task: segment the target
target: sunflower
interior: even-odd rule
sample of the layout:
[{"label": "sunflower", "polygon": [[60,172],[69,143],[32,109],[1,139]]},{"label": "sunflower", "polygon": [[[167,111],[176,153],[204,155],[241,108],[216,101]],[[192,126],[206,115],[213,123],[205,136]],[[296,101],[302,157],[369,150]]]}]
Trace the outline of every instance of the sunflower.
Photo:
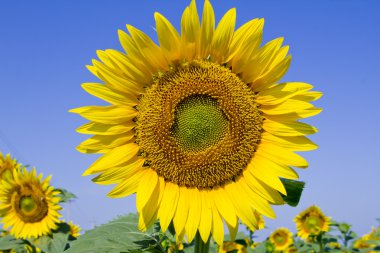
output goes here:
[{"label": "sunflower", "polygon": [[0,212],[3,211],[5,215],[0,219],[4,224],[4,228],[10,228],[10,233],[17,238],[35,238],[50,233],[51,230],[57,228],[56,222],[59,222],[58,217],[60,217],[58,210],[62,208],[58,205],[60,199],[56,195],[59,193],[55,191],[53,187],[49,185],[50,176],[42,181],[42,174],[37,176],[35,168],[30,173],[24,168],[17,170],[13,170],[13,178],[4,178],[0,183]]},{"label": "sunflower", "polygon": [[329,226],[331,218],[324,215],[320,208],[314,205],[308,208],[297,215],[294,220],[296,224],[298,232],[298,236],[306,240],[311,236],[318,236],[321,232],[325,232],[329,231]]},{"label": "sunflower", "polygon": [[70,232],[69,232],[71,236],[76,238],[80,236],[80,231],[82,230],[79,226],[75,224],[71,221],[66,224],[68,224],[70,228]]},{"label": "sunflower", "polygon": [[226,241],[228,242],[224,242],[222,246],[218,248],[218,253],[226,253],[230,252],[241,253],[247,253],[247,246],[231,241]]},{"label": "sunflower", "polygon": [[294,243],[293,236],[292,238],[292,233],[286,228],[279,228],[274,231],[273,231],[269,237],[269,241],[273,244],[276,251],[282,251],[286,249],[291,245]]},{"label": "sunflower", "polygon": [[[5,173],[6,173],[12,174],[12,172],[14,169],[18,169],[22,166],[16,160],[11,158],[10,154],[7,154],[5,157],[0,151],[0,181],[1,179]],[[8,171],[10,172],[7,172]]]},{"label": "sunflower", "polygon": [[274,39],[260,48],[264,19],[253,19],[235,30],[236,10],[232,8],[224,15],[215,28],[214,12],[210,2],[205,0],[201,22],[194,1],[184,10],[181,21],[181,35],[163,15],[155,13],[159,47],[144,33],[131,25],[127,25],[128,33],[119,30],[120,42],[126,53],[113,50],[98,51],[98,57],[88,69],[105,83],[85,83],[82,87],[89,93],[110,103],[106,106],[86,106],[70,110],[91,121],[76,130],[81,133],[94,135],[77,147],[78,151],[86,153],[99,153],[103,155],[85,171],[84,175],[99,174],[92,180],[99,184],[118,184],[108,195],[112,198],[123,197],[136,193],[136,204],[139,215],[139,228],[144,231],[158,219],[164,232],[172,221],[179,241],[185,236],[191,242],[198,231],[203,241],[207,243],[210,233],[219,245],[223,244],[224,220],[233,236],[237,233],[239,219],[252,230],[258,229],[256,211],[270,218],[276,218],[271,204],[285,204],[280,194],[287,194],[280,178],[297,179],[298,175],[291,166],[306,168],[309,163],[294,151],[313,151],[317,146],[304,136],[317,132],[315,128],[297,120],[318,114],[321,110],[308,103],[321,97],[321,92],[311,91],[312,85],[300,82],[278,82],[288,69],[291,58],[288,54],[288,46],[282,46],[283,38]]},{"label": "sunflower", "polygon": [[354,243],[353,247],[356,249],[361,250],[366,249],[370,251],[366,251],[366,252],[371,253],[378,252],[369,250],[370,249],[374,249],[377,245],[374,243],[373,242],[377,240],[380,240],[379,229],[372,228],[371,232],[362,236],[361,238],[357,239]]}]

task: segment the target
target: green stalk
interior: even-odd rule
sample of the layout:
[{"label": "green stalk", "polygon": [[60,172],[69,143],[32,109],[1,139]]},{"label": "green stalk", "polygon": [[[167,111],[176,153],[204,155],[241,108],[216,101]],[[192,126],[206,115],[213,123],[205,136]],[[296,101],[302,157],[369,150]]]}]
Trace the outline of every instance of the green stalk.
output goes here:
[{"label": "green stalk", "polygon": [[195,238],[195,248],[194,252],[197,253],[208,253],[209,251],[210,237],[206,243],[204,243],[198,231]]}]

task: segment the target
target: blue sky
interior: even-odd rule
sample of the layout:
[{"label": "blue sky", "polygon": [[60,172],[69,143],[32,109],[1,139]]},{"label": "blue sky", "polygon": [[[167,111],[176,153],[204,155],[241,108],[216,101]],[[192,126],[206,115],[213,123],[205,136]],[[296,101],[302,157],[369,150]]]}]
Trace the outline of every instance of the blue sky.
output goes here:
[{"label": "blue sky", "polygon": [[[110,199],[105,196],[111,187],[99,186],[91,182],[91,177],[81,177],[82,172],[96,159],[96,155],[82,155],[74,149],[86,136],[75,133],[75,129],[87,121],[78,116],[68,113],[69,109],[85,105],[98,105],[104,103],[81,90],[80,83],[97,80],[85,68],[96,55],[96,49],[121,49],[117,35],[117,29],[125,29],[125,24],[131,24],[144,31],[155,40],[153,12],[157,11],[163,14],[178,28],[181,14],[188,1],[127,1],[123,0],[105,1],[1,1],[0,9],[0,150],[4,153],[10,152],[24,164],[30,164],[45,175],[53,174],[52,184],[57,187],[64,187],[78,195],[78,199],[66,206],[63,215],[86,229],[109,220],[117,215],[135,211],[134,197],[119,199]],[[324,96],[316,104],[325,110],[319,115],[305,121],[316,126],[320,132],[310,138],[320,145],[319,149],[304,155],[310,163],[310,168],[300,172],[301,177],[307,184],[299,206],[295,208],[283,206],[275,208],[278,218],[267,222],[269,229],[259,232],[259,236],[266,236],[275,227],[286,226],[295,232],[295,227],[291,220],[300,211],[313,204],[319,205],[325,213],[340,221],[350,222],[359,234],[366,233],[380,216],[380,200],[378,194],[378,181],[380,177],[380,170],[378,161],[380,136],[378,129],[379,124],[380,68],[380,35],[378,25],[379,1],[330,0],[322,1],[226,1],[212,1],[218,21],[230,7],[237,7],[237,24],[240,25],[255,17],[265,17],[264,42],[283,35],[293,57],[291,68],[282,81],[303,81],[313,84],[316,90],[324,92]]]}]

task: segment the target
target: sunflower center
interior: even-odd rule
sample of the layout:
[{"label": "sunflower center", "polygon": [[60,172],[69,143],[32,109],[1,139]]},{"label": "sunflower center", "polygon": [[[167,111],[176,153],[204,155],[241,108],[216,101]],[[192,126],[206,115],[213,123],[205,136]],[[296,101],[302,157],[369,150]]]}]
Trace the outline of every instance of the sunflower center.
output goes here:
[{"label": "sunflower center", "polygon": [[22,212],[28,213],[32,212],[37,208],[37,204],[33,198],[29,196],[24,196],[26,197],[22,197],[20,201],[20,208]]},{"label": "sunflower center", "polygon": [[281,245],[281,244],[285,243],[285,239],[283,235],[277,235],[275,238],[276,243]]},{"label": "sunflower center", "polygon": [[149,166],[168,182],[174,183],[180,186],[195,187],[199,189],[223,186],[239,177],[251,159],[261,138],[262,124],[262,118],[256,103],[254,92],[233,73],[229,69],[214,63],[199,60],[179,66],[157,77],[141,99],[139,109],[140,113],[137,119],[136,136],[142,155],[146,160],[145,166]]},{"label": "sunflower center", "polygon": [[33,184],[25,184],[17,190],[12,194],[12,202],[15,210],[22,221],[29,223],[33,223],[38,222],[45,218],[48,212],[48,205],[45,198],[44,194],[40,188]]},{"label": "sunflower center", "polygon": [[203,95],[191,95],[180,102],[175,110],[175,115],[172,133],[175,138],[178,142],[178,145],[185,150],[192,151],[200,151],[214,145],[220,141],[228,130],[228,121],[226,116],[222,110],[218,106],[217,100],[209,96]]},{"label": "sunflower center", "polygon": [[319,226],[320,220],[316,217],[310,216],[312,217],[308,217],[306,221],[306,226],[308,230],[312,233],[315,233],[319,231]]}]

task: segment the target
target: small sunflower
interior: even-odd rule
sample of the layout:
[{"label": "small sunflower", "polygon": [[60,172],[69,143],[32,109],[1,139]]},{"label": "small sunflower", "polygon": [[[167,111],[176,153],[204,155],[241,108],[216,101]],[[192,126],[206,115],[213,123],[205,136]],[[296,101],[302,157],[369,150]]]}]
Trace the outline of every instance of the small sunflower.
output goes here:
[{"label": "small sunflower", "polygon": [[292,238],[292,233],[286,228],[279,228],[274,231],[273,231],[269,237],[269,240],[274,246],[275,251],[282,251],[286,249],[291,245],[294,243],[293,236]]},{"label": "small sunflower", "polygon": [[280,194],[287,194],[280,178],[298,179],[298,175],[292,167],[307,168],[308,162],[295,152],[312,150],[318,147],[304,136],[318,132],[315,128],[297,120],[318,114],[322,110],[309,103],[321,97],[321,93],[313,91],[310,84],[299,82],[279,82],[289,67],[291,58],[288,54],[289,46],[282,46],[283,38],[277,38],[261,47],[264,19],[253,19],[235,30],[236,12],[234,8],[228,11],[216,26],[214,12],[209,0],[205,0],[201,22],[194,1],[184,10],[181,21],[181,35],[164,16],[155,12],[156,29],[160,46],[156,44],[144,33],[133,26],[127,25],[128,34],[119,30],[120,42],[126,53],[113,50],[97,51],[100,61],[94,60],[89,70],[105,83],[86,83],[82,86],[87,92],[110,103],[106,106],[87,106],[70,110],[91,121],[77,129],[79,133],[94,135],[78,146],[78,150],[85,153],[99,153],[104,155],[89,167],[84,175],[99,174],[92,180],[100,184],[118,184],[109,194],[110,197],[123,197],[136,193],[136,203],[139,216],[139,228],[144,231],[158,219],[164,232],[172,221],[179,241],[186,235],[191,243],[198,230],[203,241],[207,243],[210,233],[219,245],[223,245],[224,219],[232,235],[238,230],[239,219],[252,230],[259,228],[256,212],[272,218],[276,217],[271,204],[285,204]]},{"label": "small sunflower", "polygon": [[[380,240],[379,231],[380,233],[380,231],[375,229],[376,228],[372,228],[371,232],[367,234],[363,235],[363,236],[355,241],[353,247],[356,249],[372,249],[376,247],[376,244],[373,243],[373,241],[378,240]],[[365,251],[369,253],[373,253],[376,251]]]},{"label": "small sunflower", "polygon": [[8,171],[8,173],[12,174],[12,171],[16,169],[20,169],[21,165],[16,160],[11,158],[10,154],[6,154],[6,156],[4,156],[0,151],[0,180],[7,171]]},{"label": "small sunflower", "polygon": [[311,236],[315,236],[320,234],[321,232],[325,232],[329,231],[329,226],[331,218],[324,215],[320,208],[314,205],[308,208],[297,215],[294,220],[296,224],[298,232],[298,236],[306,240]]},{"label": "small sunflower", "polygon": [[57,227],[56,222],[59,222],[58,218],[61,215],[57,212],[62,208],[58,205],[60,199],[56,195],[59,193],[55,191],[53,187],[49,185],[50,176],[42,181],[42,174],[37,176],[35,168],[30,173],[24,168],[13,171],[13,177],[9,178],[4,178],[0,182],[0,211],[5,215],[0,219],[4,224],[4,228],[10,228],[10,233],[17,238],[25,239],[38,237],[42,235],[49,234],[51,230]]},{"label": "small sunflower", "polygon": [[80,236],[80,231],[82,230],[79,226],[75,224],[71,221],[66,224],[68,224],[70,228],[70,232],[69,232],[71,236],[76,238]]},{"label": "small sunflower", "polygon": [[229,242],[224,242],[222,246],[218,248],[218,253],[226,253],[230,252],[241,253],[247,253],[247,246],[231,241],[227,241]]}]

